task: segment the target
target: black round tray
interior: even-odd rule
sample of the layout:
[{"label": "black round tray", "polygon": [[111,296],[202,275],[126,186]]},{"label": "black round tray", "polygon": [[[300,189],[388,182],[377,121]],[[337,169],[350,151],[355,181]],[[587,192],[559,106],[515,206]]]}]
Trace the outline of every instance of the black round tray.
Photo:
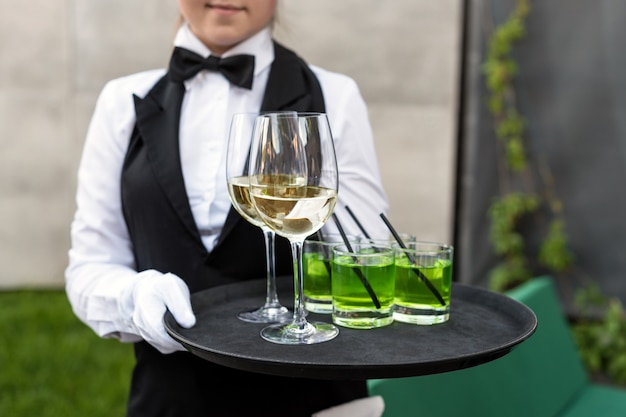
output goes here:
[{"label": "black round tray", "polygon": [[[191,301],[197,320],[194,328],[186,329],[179,326],[168,311],[164,317],[165,328],[170,335],[192,353],[207,360],[229,367],[255,372],[283,376],[339,380],[393,378],[423,375],[462,369],[481,364],[501,357],[532,335],[537,325],[537,317],[527,306],[505,295],[479,288],[453,283],[450,320],[445,323],[429,326],[414,325],[396,322],[388,326],[370,330],[359,330],[339,327],[339,335],[330,341],[311,345],[280,345],[263,340],[258,333],[266,325],[243,322],[236,318],[237,313],[259,307],[265,299],[265,280],[255,280],[217,287],[192,294]],[[291,307],[294,301],[292,277],[278,277],[279,295],[282,304]],[[331,316],[309,313],[307,320],[331,322]]]}]

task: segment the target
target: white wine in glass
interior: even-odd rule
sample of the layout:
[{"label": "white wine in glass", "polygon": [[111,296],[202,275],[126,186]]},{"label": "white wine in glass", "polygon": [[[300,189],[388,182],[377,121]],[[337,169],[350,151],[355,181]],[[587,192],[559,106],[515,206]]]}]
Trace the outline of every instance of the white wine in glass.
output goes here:
[{"label": "white wine in glass", "polygon": [[263,306],[249,311],[243,311],[238,314],[239,319],[248,322],[262,323],[283,322],[291,319],[292,313],[285,307],[280,304],[277,292],[274,249],[275,241],[275,234],[272,229],[263,222],[251,202],[249,192],[249,178],[247,174],[249,153],[254,125],[257,113],[238,113],[233,115],[229,133],[226,162],[226,174],[229,196],[232,204],[236,211],[246,220],[261,229],[264,235],[266,252],[266,298]]},{"label": "white wine in glass", "polygon": [[305,238],[319,230],[329,219],[336,204],[338,188],[338,173],[334,145],[326,113],[299,113],[298,115],[288,114],[271,114],[257,116],[253,143],[249,166],[250,196],[253,204],[263,221],[277,234],[290,240],[294,265],[294,309],[292,322],[270,325],[261,330],[261,336],[268,341],[281,344],[312,344],[330,340],[337,336],[339,329],[331,323],[307,321],[303,302],[302,251]]}]

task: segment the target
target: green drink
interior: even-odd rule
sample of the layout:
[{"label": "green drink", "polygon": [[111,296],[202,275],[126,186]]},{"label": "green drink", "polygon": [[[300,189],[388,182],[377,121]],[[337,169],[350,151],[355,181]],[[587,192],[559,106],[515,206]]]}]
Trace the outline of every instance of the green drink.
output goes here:
[{"label": "green drink", "polygon": [[[337,234],[329,234],[323,236],[323,240],[305,240],[303,247],[303,285],[304,305],[306,310],[310,312],[326,314],[332,313],[331,270],[332,248],[337,245],[343,243],[342,237]],[[358,243],[359,238],[354,236],[348,235],[348,241],[352,244]]]},{"label": "green drink", "polygon": [[332,276],[333,323],[341,326],[360,329],[368,329],[390,325],[393,321],[393,308],[395,289],[395,273],[394,252],[391,247],[366,244],[358,244],[353,246],[353,252],[348,251],[345,245],[337,246],[333,249]]},{"label": "green drink", "polygon": [[396,280],[394,310],[394,320],[407,323],[428,325],[446,322],[449,318],[450,308],[452,277],[452,260],[453,248],[448,245],[426,242],[415,242],[405,249],[396,247]]},{"label": "green drink", "polygon": [[303,255],[303,275],[304,297],[305,307],[308,311],[320,313],[332,313],[331,268],[330,257],[317,252],[305,252]]}]

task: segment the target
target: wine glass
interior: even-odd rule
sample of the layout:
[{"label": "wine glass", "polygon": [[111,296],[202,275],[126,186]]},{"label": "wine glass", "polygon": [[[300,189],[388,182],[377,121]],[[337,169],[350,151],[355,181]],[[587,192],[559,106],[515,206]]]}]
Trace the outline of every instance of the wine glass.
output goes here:
[{"label": "wine glass", "polygon": [[253,142],[251,149],[249,175],[251,200],[264,222],[277,234],[290,240],[294,265],[294,309],[292,322],[270,325],[261,330],[261,337],[268,341],[281,344],[313,344],[333,339],[339,332],[338,327],[328,323],[307,321],[303,302],[302,253],[305,238],[319,230],[329,219],[336,204],[338,187],[338,172],[334,145],[326,113],[300,113],[296,116],[292,114],[270,114],[257,117]]},{"label": "wine glass", "polygon": [[266,296],[264,305],[254,310],[240,312],[237,317],[242,321],[258,323],[266,323],[288,321],[291,317],[291,312],[285,307],[280,304],[277,292],[274,251],[275,243],[275,232],[262,221],[250,200],[249,191],[249,182],[247,172],[250,146],[255,119],[258,113],[235,113],[232,118],[229,134],[226,161],[226,174],[229,196],[232,204],[236,211],[246,220],[261,229],[265,238],[266,260]]}]

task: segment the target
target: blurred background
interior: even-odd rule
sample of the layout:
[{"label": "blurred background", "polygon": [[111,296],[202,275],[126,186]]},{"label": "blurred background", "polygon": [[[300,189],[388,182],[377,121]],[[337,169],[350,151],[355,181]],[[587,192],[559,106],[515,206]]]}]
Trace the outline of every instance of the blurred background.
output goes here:
[{"label": "blurred background", "polygon": [[[420,239],[452,242],[456,247],[455,279],[464,283],[502,289],[545,272],[557,278],[566,309],[573,310],[574,290],[593,282],[603,293],[626,301],[625,229],[626,197],[621,191],[626,174],[626,56],[620,43],[626,36],[626,1],[605,0],[551,0],[395,0],[391,2],[368,0],[282,0],[276,38],[313,64],[350,75],[358,82],[369,108],[384,183],[391,202],[390,219],[399,230],[417,235]],[[121,369],[112,402],[124,403],[126,370],[132,362],[128,345],[101,343],[73,318],[62,292],[78,165],[86,130],[97,97],[106,81],[119,76],[167,65],[177,18],[177,3],[172,0],[35,0],[27,2],[0,0],[0,274],[0,288],[8,296],[0,299],[0,361],[5,379],[0,379],[0,410],[30,410],[28,404],[51,405],[48,395],[71,398],[75,390],[91,387],[87,381],[68,382],[62,394],[46,394],[43,388],[59,377],[59,368],[74,376],[85,369]],[[64,351],[66,358],[45,372],[40,364],[50,362],[53,351]],[[110,362],[91,363],[96,349],[106,349]],[[70,404],[61,404],[48,415],[69,415]],[[86,397],[94,398],[104,387],[96,384]],[[13,343],[18,332],[28,343]],[[21,311],[23,304],[37,308]],[[81,415],[98,415],[92,410]]]},{"label": "blurred background", "polygon": [[[27,286],[51,287],[62,285],[69,244],[69,226],[73,215],[76,172],[88,123],[98,94],[108,79],[139,71],[167,66],[177,19],[177,2],[172,0],[42,1],[24,2],[0,0],[0,190],[2,197],[0,210],[0,289]],[[460,0],[397,0],[390,4],[371,0],[355,0],[302,2],[282,0],[277,37],[285,44],[294,48],[310,63],[348,74],[357,80],[369,107],[385,183],[392,205],[389,218],[397,228],[430,239],[450,241],[452,237],[457,102],[458,98],[462,8]]]},{"label": "blurred background", "polygon": [[[176,0],[36,0],[32,1],[0,0],[0,220],[0,416],[123,416],[133,360],[132,346],[98,338],[72,314],[63,290],[70,226],[75,208],[76,173],[87,128],[99,92],[109,79],[167,65],[178,18]],[[453,240],[454,192],[463,8],[461,0],[396,0],[389,2],[369,0],[282,0],[276,37],[285,45],[295,48],[308,62],[355,77],[369,108],[384,183],[391,202],[390,219],[400,231],[414,233],[425,239],[448,241]]]},{"label": "blurred background", "polygon": [[[545,272],[563,276],[561,288],[597,283],[602,291],[626,299],[624,242],[626,195],[616,192],[625,176],[626,88],[625,56],[618,44],[625,34],[626,3],[615,0],[571,0],[564,11],[560,1],[498,0],[396,0],[392,3],[366,0],[300,2],[283,0],[276,36],[281,42],[296,49],[308,62],[351,75],[359,84],[369,108],[384,183],[391,202],[390,219],[398,229],[424,239],[455,243],[457,281],[489,286],[500,265],[502,285]],[[167,65],[177,18],[177,3],[171,0],[45,1],[20,2],[0,0],[0,190],[3,199],[0,208],[0,289],[62,286],[69,245],[69,226],[73,215],[76,171],[88,123],[99,91],[110,78]],[[525,196],[538,196],[536,207],[516,214],[508,195],[521,190]],[[505,139],[496,133],[503,122],[515,123],[512,113],[519,115],[521,128]],[[495,115],[489,105],[500,88],[507,116]],[[550,240],[552,262],[536,262],[545,239]],[[518,172],[511,171],[510,163],[516,149],[527,162]],[[497,223],[513,221],[517,229],[495,236]],[[499,198],[507,215],[492,213]],[[501,248],[507,242],[517,242],[521,248]],[[571,299],[573,290],[564,290],[564,298]]]}]

